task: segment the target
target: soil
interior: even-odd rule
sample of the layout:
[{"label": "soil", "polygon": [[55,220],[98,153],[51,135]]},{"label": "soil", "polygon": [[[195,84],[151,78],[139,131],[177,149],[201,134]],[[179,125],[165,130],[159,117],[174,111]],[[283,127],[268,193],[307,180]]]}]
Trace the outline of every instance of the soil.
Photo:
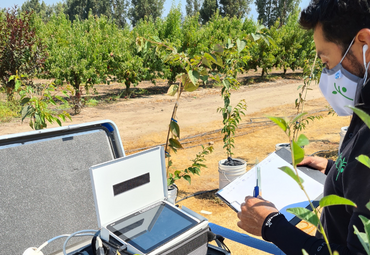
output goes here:
[{"label": "soil", "polygon": [[[242,98],[247,102],[248,108],[236,132],[234,154],[233,158],[239,158],[248,162],[247,169],[252,167],[257,158],[261,160],[274,151],[276,144],[287,142],[287,138],[281,129],[267,120],[266,116],[291,116],[296,114],[294,104],[299,92],[298,87],[304,82],[292,73],[283,79],[273,73],[268,80],[256,84],[255,72],[240,79],[248,80],[247,85],[241,86],[239,90],[232,92],[232,101],[235,106]],[[175,182],[179,188],[179,200],[196,192],[214,190],[218,188],[218,162],[226,157],[220,131],[222,127],[222,116],[216,110],[223,105],[219,87],[202,88],[192,93],[185,92],[181,97],[176,119],[181,129],[181,136],[184,149],[173,155],[173,169],[183,169],[189,167],[193,158],[201,149],[201,145],[214,145],[214,152],[208,156],[206,162],[207,168],[201,170],[201,175],[192,177],[190,185],[187,181],[182,180]],[[102,103],[95,107],[84,107],[79,115],[72,116],[72,121],[63,124],[68,125],[106,119],[112,120],[117,126],[127,155],[134,153],[152,146],[162,145],[165,141],[175,99],[165,94],[168,87],[165,82],[159,83],[155,88],[150,82],[143,82],[136,87],[142,92],[155,91],[130,99],[119,99],[112,103]],[[326,108],[328,104],[322,96],[317,85],[312,85],[312,89],[308,92],[305,110],[311,114],[323,116],[318,120],[314,120],[302,131],[310,139],[310,144],[304,147],[307,155],[315,154],[330,157],[335,157],[339,145],[341,127],[349,125],[350,117],[329,116]],[[238,219],[236,213],[214,196],[214,191],[191,197],[180,202],[179,206],[185,206],[199,213],[203,210],[211,213],[204,216],[211,222],[236,231],[244,233],[237,226]],[[30,131],[27,121],[23,123],[18,119],[14,119],[8,123],[0,123],[0,135]],[[98,92],[104,102],[109,102],[113,95],[123,91],[123,87],[117,84],[96,86]],[[243,245],[227,240],[226,242],[233,254],[267,254]],[[314,233],[314,228],[305,223],[301,223],[297,226],[309,233]],[[47,127],[55,127],[58,125],[54,124]]]}]

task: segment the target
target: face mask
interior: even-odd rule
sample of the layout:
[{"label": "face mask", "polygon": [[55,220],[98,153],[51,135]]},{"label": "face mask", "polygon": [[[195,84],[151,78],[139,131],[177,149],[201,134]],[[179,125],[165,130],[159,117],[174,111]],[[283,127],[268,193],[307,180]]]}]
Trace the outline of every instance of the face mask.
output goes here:
[{"label": "face mask", "polygon": [[324,96],[328,102],[334,110],[339,116],[347,116],[353,114],[352,110],[344,106],[354,106],[358,102],[360,94],[362,87],[366,84],[367,80],[367,71],[370,64],[366,65],[366,61],[365,54],[368,48],[367,44],[363,46],[363,58],[365,70],[365,77],[361,78],[348,72],[341,64],[347,54],[353,43],[355,39],[353,39],[342,59],[338,65],[331,69],[324,68],[321,75],[319,86]]}]

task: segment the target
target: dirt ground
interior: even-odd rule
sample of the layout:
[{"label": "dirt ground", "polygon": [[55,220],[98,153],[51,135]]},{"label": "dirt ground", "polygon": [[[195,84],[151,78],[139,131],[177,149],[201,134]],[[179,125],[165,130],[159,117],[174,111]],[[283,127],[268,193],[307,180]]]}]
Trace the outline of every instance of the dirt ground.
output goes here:
[{"label": "dirt ground", "polygon": [[[222,136],[219,130],[222,126],[222,116],[217,112],[217,108],[221,106],[220,88],[201,88],[195,92],[183,94],[180,101],[177,118],[181,131],[182,142],[185,148],[173,156],[174,165],[172,169],[184,169],[191,165],[191,161],[201,149],[200,145],[214,144],[214,152],[208,156],[206,164],[208,168],[202,170],[201,175],[192,177],[191,186],[185,181],[177,181],[180,199],[196,192],[218,189],[218,161],[227,157],[223,148]],[[275,150],[276,143],[288,142],[282,130],[267,121],[266,116],[289,116],[295,114],[294,102],[299,92],[296,88],[304,82],[296,78],[284,79],[280,78],[267,82],[244,86],[232,93],[232,101],[234,105],[242,99],[246,100],[248,106],[247,113],[243,118],[236,135],[234,152],[236,157],[246,160],[248,164],[247,169],[251,168],[256,158],[261,160]],[[115,103],[99,105],[95,107],[85,107],[80,114],[72,117],[72,122],[63,123],[69,125],[105,119],[109,119],[116,123],[127,155],[151,146],[163,144],[165,141],[175,99],[165,94],[152,94],[138,98],[128,99],[120,99]],[[324,118],[311,122],[303,132],[310,139],[310,144],[304,148],[307,156],[321,151],[326,152],[334,152],[338,149],[340,128],[349,124],[350,118],[328,115],[326,109],[327,103],[320,92],[317,85],[313,85],[308,94],[304,110]],[[211,222],[236,231],[244,232],[237,227],[237,217],[234,211],[217,199],[211,192],[205,195],[192,197],[179,203],[199,213],[202,209],[212,213],[204,216]],[[18,118],[8,123],[0,123],[0,135],[30,131],[27,121],[22,124]],[[226,242],[233,254],[267,254],[228,240]],[[96,86],[99,92],[104,93],[108,90],[112,92],[123,88],[115,85],[107,86]],[[307,232],[313,233],[313,229],[302,222],[299,226]],[[141,83],[138,88],[148,88],[152,86],[148,83]]]}]

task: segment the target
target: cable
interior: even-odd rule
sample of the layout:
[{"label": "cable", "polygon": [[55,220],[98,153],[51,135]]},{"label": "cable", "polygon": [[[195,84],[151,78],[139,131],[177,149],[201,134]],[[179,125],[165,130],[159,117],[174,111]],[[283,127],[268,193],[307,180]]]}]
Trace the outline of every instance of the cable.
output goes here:
[{"label": "cable", "polygon": [[[238,129],[244,128],[249,127],[247,128],[265,126],[265,128],[275,125],[271,120],[266,117],[258,117],[256,118],[251,118],[250,117],[249,122],[243,123],[238,124]],[[192,141],[186,141],[185,143],[185,140],[191,140],[195,138],[201,137],[218,133],[223,129],[217,129],[194,135],[182,138],[180,141],[182,145],[190,143],[192,143]],[[163,146],[166,144],[164,143],[160,144],[158,144],[153,146],[149,146],[125,151],[127,153],[132,153],[138,151],[140,151],[152,148],[159,146]],[[319,110],[314,110],[307,113],[307,116],[310,115],[317,113],[325,112],[328,110],[326,109],[321,109]],[[251,130],[251,131],[244,132],[239,134],[236,134],[235,137],[244,135],[255,132],[255,130]],[[195,147],[202,145],[200,144],[198,145],[184,147],[184,149],[187,149]],[[222,138],[213,138],[214,141],[222,140]],[[295,117],[295,115],[291,115],[286,117],[289,117],[287,118]],[[254,121],[256,120],[261,120],[259,121]]]},{"label": "cable", "polygon": [[52,242],[58,239],[65,237],[69,237],[71,235],[67,234],[63,234],[63,235],[58,236],[51,239],[47,241],[37,248],[35,251],[36,254],[42,250],[40,249],[42,249],[51,242]]},{"label": "cable", "polygon": [[[65,248],[66,244],[68,241],[68,240],[74,236],[80,237],[81,236],[90,236],[93,234],[85,234],[83,233],[92,232],[96,233],[98,231],[94,230],[83,230],[72,234],[63,234],[52,238],[47,241],[41,245],[36,249],[32,252],[32,254],[36,254],[40,253],[42,249],[50,243],[61,238],[67,237],[67,239],[65,243],[64,244],[63,248]],[[66,249],[62,250],[65,251],[65,250]],[[28,252],[28,249],[27,250]]]},{"label": "cable", "polygon": [[[80,230],[82,231],[78,231],[72,234],[68,237],[64,243],[63,248],[63,254],[66,255],[67,255],[66,251],[66,247],[68,242],[72,237],[77,236],[93,236],[99,231],[95,230]],[[82,233],[86,233],[87,234],[82,234]],[[83,235],[80,235],[81,234]]]}]

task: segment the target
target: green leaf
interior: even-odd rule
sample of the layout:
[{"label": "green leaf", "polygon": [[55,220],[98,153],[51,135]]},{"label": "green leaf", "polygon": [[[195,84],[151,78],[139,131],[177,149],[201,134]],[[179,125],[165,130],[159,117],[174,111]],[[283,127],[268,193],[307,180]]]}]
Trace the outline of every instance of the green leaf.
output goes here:
[{"label": "green leaf", "polygon": [[58,119],[56,119],[56,123],[57,122],[59,126],[62,126],[62,124],[60,120]]},{"label": "green leaf", "polygon": [[364,155],[361,155],[356,158],[359,162],[363,164],[369,168],[370,168],[370,160],[368,156]]},{"label": "green leaf", "polygon": [[335,195],[329,195],[327,196],[322,198],[319,203],[321,207],[331,206],[336,205],[348,205],[352,206],[357,207],[356,204],[349,200],[345,198]]},{"label": "green leaf", "polygon": [[294,208],[288,208],[286,211],[295,215],[299,218],[308,222],[317,227],[319,223],[319,219],[315,213],[306,208],[298,207]]},{"label": "green leaf", "polygon": [[211,68],[211,63],[207,58],[203,57],[202,62],[203,64],[210,68]]},{"label": "green leaf", "polygon": [[180,138],[180,130],[179,126],[175,121],[171,121],[170,125],[170,129],[172,133],[172,134],[179,138]]},{"label": "green leaf", "polygon": [[296,116],[295,117],[292,121],[292,123],[294,123],[300,119],[305,115],[308,113],[306,112],[299,114]]},{"label": "green leaf", "polygon": [[370,233],[370,220],[367,218],[361,215],[359,216],[364,226],[365,234],[366,234],[367,242],[367,243],[369,247]]},{"label": "green leaf", "polygon": [[292,141],[293,147],[292,145],[292,150],[294,157],[294,163],[295,165],[299,163],[303,160],[305,155],[304,154],[304,150],[294,141]]},{"label": "green leaf", "polygon": [[302,249],[302,254],[305,255],[310,255],[305,251],[307,250]]},{"label": "green leaf", "polygon": [[195,85],[198,83],[198,80],[200,76],[198,72],[197,71],[189,70],[188,74],[189,76],[190,81]]},{"label": "green leaf", "polygon": [[20,80],[16,80],[15,85],[15,91],[18,91],[20,89],[21,85],[22,85]]},{"label": "green leaf", "polygon": [[178,89],[178,85],[174,84],[176,85],[171,85],[169,89],[168,90],[167,94],[171,96],[173,96],[177,93]]},{"label": "green leaf", "polygon": [[299,180],[298,177],[296,174],[290,167],[285,166],[283,167],[278,168],[287,174],[295,180],[301,188],[302,190],[303,188],[304,187],[300,184],[304,182],[303,179],[299,177]]},{"label": "green leaf", "polygon": [[370,129],[370,117],[367,113],[362,110],[355,107],[350,106],[346,106],[349,108],[353,110],[353,112],[355,112]]},{"label": "green leaf", "polygon": [[237,38],[236,45],[237,43],[238,53],[241,53],[246,46],[247,45],[246,41],[243,40],[241,41],[238,39]]},{"label": "green leaf", "polygon": [[198,84],[194,84],[187,78],[184,84],[184,90],[188,92],[192,92],[196,90],[196,88],[197,90],[199,86],[199,82]]},{"label": "green leaf", "polygon": [[169,140],[171,146],[178,149],[183,149],[182,145],[180,143],[177,139],[171,138]]},{"label": "green leaf", "polygon": [[188,175],[184,175],[183,178],[189,182],[190,185],[191,183],[191,177]]},{"label": "green leaf", "polygon": [[214,56],[208,53],[205,53],[204,56],[209,62],[213,63],[217,63],[217,58]]},{"label": "green leaf", "polygon": [[370,203],[369,201],[366,205],[366,208],[370,210]]},{"label": "green leaf", "polygon": [[23,105],[27,104],[30,100],[31,98],[26,97],[28,98],[23,98],[21,102],[21,105]]},{"label": "green leaf", "polygon": [[286,122],[283,118],[275,117],[267,116],[267,118],[268,118],[276,124],[285,132],[286,132],[286,131],[288,127],[288,126]]},{"label": "green leaf", "polygon": [[224,49],[220,44],[216,44],[215,47],[215,52],[220,53],[218,54],[222,54],[224,50]]},{"label": "green leaf", "polygon": [[[32,106],[28,105],[27,105],[23,107],[21,113],[22,120],[21,118],[22,122],[26,117],[31,116],[31,114],[33,111],[34,110]],[[31,123],[30,124],[31,126]]]},{"label": "green leaf", "polygon": [[297,142],[298,146],[299,146],[301,147],[309,144],[309,141],[307,137],[303,134],[301,134],[298,139]]},{"label": "green leaf", "polygon": [[364,248],[367,254],[370,254],[369,245],[369,241],[368,237],[366,233],[363,233],[359,232],[359,231],[355,225],[353,226],[354,228],[354,232],[357,236],[359,240]]}]

